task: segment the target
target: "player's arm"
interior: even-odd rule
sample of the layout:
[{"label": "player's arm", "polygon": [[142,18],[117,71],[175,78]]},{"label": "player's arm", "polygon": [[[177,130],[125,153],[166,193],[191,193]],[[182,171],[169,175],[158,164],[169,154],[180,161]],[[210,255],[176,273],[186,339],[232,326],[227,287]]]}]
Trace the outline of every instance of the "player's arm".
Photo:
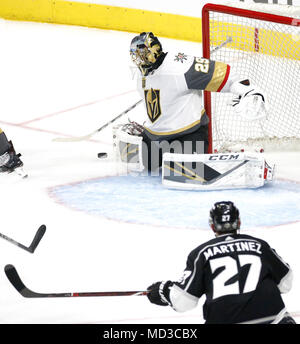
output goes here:
[{"label": "player's arm", "polygon": [[252,120],[261,119],[266,117],[265,98],[262,92],[246,78],[242,77],[235,73],[229,65],[221,62],[195,57],[193,62],[186,73],[184,74],[186,83],[188,89],[194,89],[215,92],[223,92],[235,94],[235,97],[232,102],[236,113],[248,120]]},{"label": "player's arm", "polygon": [[231,67],[227,64],[222,62],[210,60],[205,58],[199,57],[195,57],[193,63],[189,68],[184,75],[188,90],[189,89],[203,90],[213,92],[229,92],[238,95],[243,95],[249,92],[256,87],[250,83],[249,79],[241,77],[233,71]]},{"label": "player's arm", "polygon": [[175,282],[170,281],[162,282],[157,282],[148,287],[149,292],[147,295],[150,302],[158,305],[165,306],[170,305],[176,312],[184,312],[194,308],[197,306],[199,299],[202,295],[202,287],[200,282],[202,281],[202,275],[201,271],[196,271],[196,267],[195,260],[193,253],[191,253],[188,258],[186,267],[182,277],[179,281]]},{"label": "player's arm", "polygon": [[267,249],[265,251],[265,258],[268,262],[269,264],[272,277],[277,284],[278,287],[281,293],[285,293],[289,292],[292,286],[293,278],[293,273],[290,267],[276,252],[276,251],[267,245]]},{"label": "player's arm", "polygon": [[215,61],[200,57],[195,57],[193,63],[189,68],[184,75],[186,83],[188,89],[203,90],[214,92],[221,92],[227,82],[230,74],[230,66],[224,63]]}]

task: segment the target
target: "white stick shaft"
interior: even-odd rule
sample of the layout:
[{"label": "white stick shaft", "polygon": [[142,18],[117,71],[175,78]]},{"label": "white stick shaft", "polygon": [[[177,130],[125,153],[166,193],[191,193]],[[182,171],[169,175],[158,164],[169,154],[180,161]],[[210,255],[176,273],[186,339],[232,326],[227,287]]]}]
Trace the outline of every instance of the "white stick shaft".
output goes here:
[{"label": "white stick shaft", "polygon": [[233,41],[232,37],[229,36],[225,41],[218,46],[211,50],[210,54],[212,55],[212,54],[216,52],[223,47],[229,43]]},{"label": "white stick shaft", "polygon": [[130,111],[134,108],[140,103],[142,102],[142,99],[141,99],[127,109],[125,110],[117,116],[110,121],[106,123],[102,126],[89,134],[83,136],[75,137],[62,138],[62,137],[55,138],[51,141],[58,142],[73,142],[82,141],[90,139],[93,135],[102,130]]}]

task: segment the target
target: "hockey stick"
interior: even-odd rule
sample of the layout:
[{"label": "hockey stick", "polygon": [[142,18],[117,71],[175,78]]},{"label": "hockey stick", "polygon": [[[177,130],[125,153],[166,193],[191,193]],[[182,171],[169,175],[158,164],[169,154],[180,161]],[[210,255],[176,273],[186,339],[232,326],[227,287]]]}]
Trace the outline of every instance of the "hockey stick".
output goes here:
[{"label": "hockey stick", "polygon": [[5,266],[4,270],[7,277],[11,283],[15,288],[23,297],[30,298],[47,298],[70,297],[90,297],[95,296],[93,297],[114,296],[139,296],[146,295],[148,291],[124,291],[116,292],[118,291],[102,292],[82,292],[60,293],[37,293],[27,288],[24,284],[20,278],[16,269],[14,266],[9,264]]},{"label": "hockey stick", "polygon": [[231,36],[228,36],[226,40],[218,46],[211,50],[210,55],[216,52],[223,47],[229,43],[233,41],[233,40]]},{"label": "hockey stick", "polygon": [[40,241],[45,233],[46,229],[46,227],[45,225],[41,225],[38,229],[29,247],[27,247],[24,245],[5,235],[1,233],[0,232],[0,237],[21,248],[31,253],[33,253],[38,245]]},{"label": "hockey stick", "polygon": [[141,99],[132,105],[124,111],[110,121],[105,124],[101,127],[94,131],[89,134],[83,136],[75,137],[63,138],[57,137],[59,138],[55,138],[51,141],[58,142],[74,142],[86,140],[90,139],[93,135],[107,127],[107,126],[111,124],[133,109],[140,103],[142,102],[142,99]]}]

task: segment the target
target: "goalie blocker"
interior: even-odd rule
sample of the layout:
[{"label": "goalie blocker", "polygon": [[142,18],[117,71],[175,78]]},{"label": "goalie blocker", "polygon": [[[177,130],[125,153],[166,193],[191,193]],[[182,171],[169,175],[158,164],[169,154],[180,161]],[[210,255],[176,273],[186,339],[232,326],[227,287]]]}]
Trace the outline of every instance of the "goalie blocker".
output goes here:
[{"label": "goalie blocker", "polygon": [[[190,154],[164,153],[162,167],[162,184],[170,188],[196,190],[213,190],[243,188],[256,188],[261,187],[266,183],[272,181],[274,176],[274,166],[269,166],[261,153],[230,153],[208,154]],[[144,172],[143,160],[142,157],[147,147],[143,142],[141,136],[128,133],[126,126],[120,125],[113,128],[113,136],[115,160],[121,163],[127,172]]]}]

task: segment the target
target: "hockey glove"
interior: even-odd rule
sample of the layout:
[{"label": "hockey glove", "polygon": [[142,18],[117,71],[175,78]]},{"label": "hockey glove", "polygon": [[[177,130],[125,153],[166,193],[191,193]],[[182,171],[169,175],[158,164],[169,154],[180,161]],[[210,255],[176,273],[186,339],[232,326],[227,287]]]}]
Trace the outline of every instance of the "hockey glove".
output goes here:
[{"label": "hockey glove", "polygon": [[170,291],[170,287],[174,284],[170,281],[165,281],[167,282],[157,282],[151,285],[147,288],[148,293],[147,296],[150,302],[161,306],[168,306],[170,303],[169,295]]},{"label": "hockey glove", "polygon": [[232,104],[237,114],[247,120],[252,121],[252,120],[265,119],[267,115],[264,96],[261,92],[254,88],[250,89],[252,90],[246,92],[245,94],[241,95],[237,98],[233,99]]}]

